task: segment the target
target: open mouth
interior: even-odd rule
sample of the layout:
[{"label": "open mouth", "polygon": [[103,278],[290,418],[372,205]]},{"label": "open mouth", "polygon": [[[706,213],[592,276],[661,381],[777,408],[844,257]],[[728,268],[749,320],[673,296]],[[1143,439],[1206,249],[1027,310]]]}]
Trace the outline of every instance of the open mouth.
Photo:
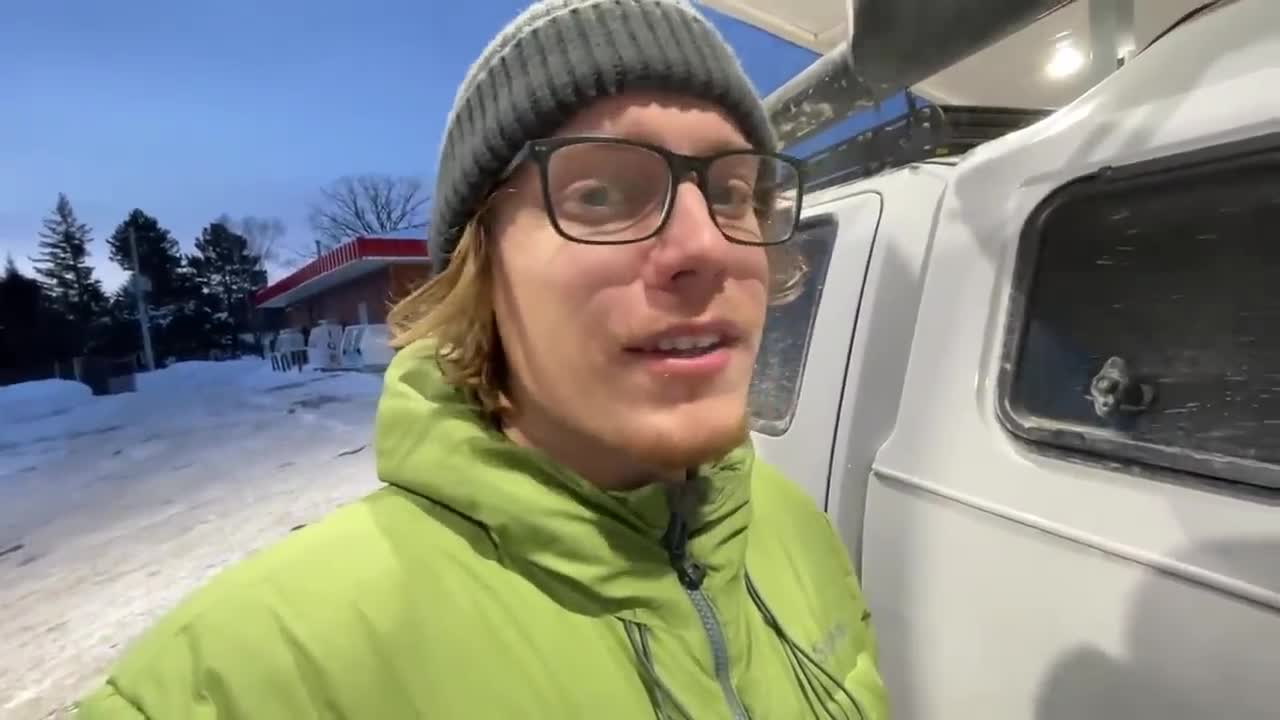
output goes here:
[{"label": "open mouth", "polygon": [[700,334],[665,337],[643,346],[629,349],[629,352],[676,358],[694,358],[709,354],[728,345],[728,341],[725,337],[718,334]]}]

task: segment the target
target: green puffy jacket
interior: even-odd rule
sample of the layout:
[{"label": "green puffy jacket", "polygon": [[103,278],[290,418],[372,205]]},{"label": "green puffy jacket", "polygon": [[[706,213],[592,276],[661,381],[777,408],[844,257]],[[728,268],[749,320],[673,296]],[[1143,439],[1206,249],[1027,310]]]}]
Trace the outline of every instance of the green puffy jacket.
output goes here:
[{"label": "green puffy jacket", "polygon": [[400,352],[387,372],[376,424],[377,471],[388,486],[339,510],[217,576],[135,642],[101,687],[80,703],[80,718],[228,719],[512,719],[709,720],[888,719],[887,698],[876,668],[874,635],[847,554],[824,516],[805,495],[743,447],[699,475],[701,502],[685,523],[670,515],[666,493],[658,486],[620,494],[603,491],[490,430],[423,356],[422,346]]}]

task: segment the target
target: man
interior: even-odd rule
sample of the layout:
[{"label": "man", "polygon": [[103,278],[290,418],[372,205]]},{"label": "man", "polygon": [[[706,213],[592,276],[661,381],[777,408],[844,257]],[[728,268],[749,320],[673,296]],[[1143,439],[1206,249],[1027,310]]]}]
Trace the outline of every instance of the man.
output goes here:
[{"label": "man", "polygon": [[391,313],[400,351],[388,371],[376,423],[377,470],[388,486],[222,574],[139,641],[81,710],[88,718],[586,718],[687,720],[889,717],[868,616],[847,556],[825,518],[801,492],[753,455],[746,430],[746,397],[767,303],[793,293],[798,266],[782,250],[798,224],[801,167],[776,153],[763,109],[730,49],[690,4],[676,0],[552,0],[532,6],[493,41],[462,84],[444,137],[430,241],[439,274]]}]

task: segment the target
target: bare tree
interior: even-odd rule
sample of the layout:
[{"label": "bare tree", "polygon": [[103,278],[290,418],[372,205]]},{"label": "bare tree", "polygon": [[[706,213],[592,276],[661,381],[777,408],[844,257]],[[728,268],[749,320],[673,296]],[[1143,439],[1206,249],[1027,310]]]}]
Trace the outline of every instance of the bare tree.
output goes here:
[{"label": "bare tree", "polygon": [[430,197],[421,178],[397,177],[375,174],[342,177],[320,190],[319,197],[310,207],[309,221],[319,250],[332,248],[357,235],[378,233],[425,226]]},{"label": "bare tree", "polygon": [[[231,218],[229,214],[223,213],[214,221],[225,226],[232,231],[246,238],[251,253],[260,257],[264,266],[268,265],[283,264],[285,252],[289,250],[281,244],[287,232],[286,226],[280,218],[274,217],[244,216],[238,219]],[[296,250],[291,254],[301,254]]]}]

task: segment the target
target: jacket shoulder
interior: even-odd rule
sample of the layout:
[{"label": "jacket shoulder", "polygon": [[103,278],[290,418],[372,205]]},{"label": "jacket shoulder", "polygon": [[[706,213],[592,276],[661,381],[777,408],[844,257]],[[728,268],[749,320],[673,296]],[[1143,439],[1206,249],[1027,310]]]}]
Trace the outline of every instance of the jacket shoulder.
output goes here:
[{"label": "jacket shoulder", "polygon": [[830,551],[838,547],[837,556],[845,556],[842,543],[836,534],[828,517],[802,488],[784,475],[775,467],[762,459],[756,458],[753,465],[751,477],[752,487],[753,526],[757,523],[769,532],[780,531],[796,537],[795,541],[806,547],[816,545],[813,550]]},{"label": "jacket shoulder", "polygon": [[792,587],[809,594],[819,590],[817,596],[851,597],[858,605],[862,604],[861,592],[849,554],[829,518],[802,489],[770,464],[757,459],[752,471],[752,523],[748,551],[748,562],[754,574],[767,574],[772,577],[783,576]]},{"label": "jacket shoulder", "polygon": [[[336,716],[396,717],[408,704],[377,693],[379,668],[371,666],[370,659],[412,650],[404,645],[401,618],[422,616],[405,605],[428,597],[433,567],[444,570],[453,558],[492,553],[481,530],[437,507],[429,508],[424,523],[424,501],[390,487],[338,509],[224,571],[186,598],[129,647],[103,686],[82,701],[80,715],[89,718],[191,718],[213,707],[217,718]],[[402,542],[412,532],[417,542]]]}]

